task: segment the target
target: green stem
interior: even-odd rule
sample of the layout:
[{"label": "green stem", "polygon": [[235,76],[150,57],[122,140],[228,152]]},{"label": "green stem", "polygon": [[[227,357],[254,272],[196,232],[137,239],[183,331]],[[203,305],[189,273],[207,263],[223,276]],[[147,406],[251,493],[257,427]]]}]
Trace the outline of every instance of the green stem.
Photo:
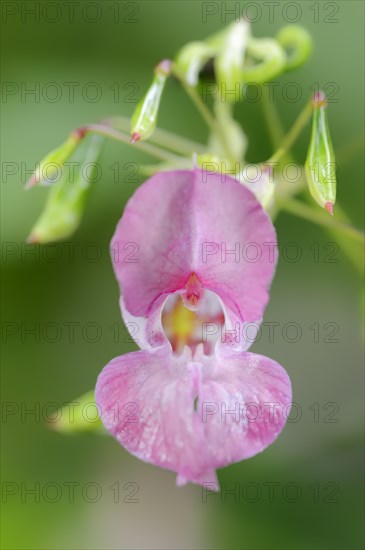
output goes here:
[{"label": "green stem", "polygon": [[312,114],[313,109],[312,104],[312,98],[306,105],[298,117],[289,131],[283,139],[279,148],[269,160],[269,162],[278,162],[281,157],[290,149],[297,139],[310,118]]},{"label": "green stem", "polygon": [[282,198],[278,199],[278,207],[290,213],[328,228],[336,229],[354,240],[363,244],[365,243],[365,235],[359,230],[347,224],[337,221],[326,213],[308,206],[301,202],[294,199]]},{"label": "green stem", "polygon": [[194,87],[191,86],[186,83],[178,68],[177,68],[175,64],[173,66],[172,73],[179,81],[199,112],[209,128],[211,132],[215,134],[222,145],[224,149],[228,159],[232,162],[236,160],[231,153],[229,145],[226,140],[224,134],[220,131],[220,127],[216,120],[208,108],[203,101],[201,97]]},{"label": "green stem", "polygon": [[172,74],[176,77],[183,87],[185,91],[192,101],[206,123],[212,132],[216,131],[216,123],[214,118],[212,114],[208,108],[204,103],[195,88],[187,84],[184,79],[176,65],[173,65]]},{"label": "green stem", "polygon": [[336,162],[339,166],[343,166],[352,160],[353,157],[360,153],[364,150],[364,135],[359,135],[350,140],[347,145],[344,146],[340,149],[336,151]]},{"label": "green stem", "polygon": [[132,144],[130,140],[130,136],[104,124],[90,124],[82,128],[82,131],[86,133],[90,132],[100,134],[129,145],[161,160],[173,163],[180,163],[186,161],[187,159],[173,154],[155,145],[143,141]]},{"label": "green stem", "polygon": [[277,149],[280,145],[282,141],[284,136],[284,132],[278,113],[276,106],[274,102],[270,100],[270,94],[269,90],[266,86],[262,86],[262,106],[272,145]]},{"label": "green stem", "polygon": [[[153,134],[149,139],[157,145],[183,155],[191,156],[193,152],[200,153],[204,153],[206,149],[205,145],[183,137],[169,131],[158,128],[157,127]],[[104,119],[102,122],[117,129],[119,129],[125,132],[129,132],[131,123],[129,118],[119,116],[121,117],[112,117]]]}]

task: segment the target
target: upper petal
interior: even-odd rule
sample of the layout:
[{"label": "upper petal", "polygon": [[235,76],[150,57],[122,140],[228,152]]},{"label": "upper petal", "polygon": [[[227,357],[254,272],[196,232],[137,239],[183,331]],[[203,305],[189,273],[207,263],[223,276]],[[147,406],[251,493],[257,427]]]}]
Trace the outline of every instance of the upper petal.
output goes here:
[{"label": "upper petal", "polygon": [[104,368],[98,379],[95,394],[103,424],[126,449],[143,460],[177,472],[180,484],[184,480],[200,483],[214,481],[215,469],[257,454],[274,441],[284,426],[289,411],[291,399],[291,387],[289,378],[284,369],[274,361],[262,356],[245,352],[224,358],[202,356],[193,361],[187,354],[176,358],[167,349],[154,352],[140,351],[116,358]]},{"label": "upper petal", "polygon": [[185,171],[162,172],[152,177],[139,187],[128,203],[112,240],[112,252],[114,267],[124,298],[125,307],[133,316],[146,317],[159,297],[184,289],[192,274],[196,275],[202,286],[216,293],[222,300],[231,318],[247,321],[255,321],[261,318],[268,299],[268,291],[276,266],[276,237],[274,228],[269,218],[253,194],[231,177],[195,170]]}]

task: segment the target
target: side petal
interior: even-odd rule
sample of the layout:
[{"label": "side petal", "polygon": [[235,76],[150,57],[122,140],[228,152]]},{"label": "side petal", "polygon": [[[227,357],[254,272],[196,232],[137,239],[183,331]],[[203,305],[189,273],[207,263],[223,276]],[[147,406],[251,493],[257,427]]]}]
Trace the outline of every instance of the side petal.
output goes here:
[{"label": "side petal", "polygon": [[104,368],[98,379],[95,394],[101,418],[107,430],[130,452],[142,460],[177,472],[179,485],[186,482],[209,483],[215,480],[215,469],[252,456],[262,451],[276,439],[285,424],[291,401],[291,386],[288,376],[283,368],[271,359],[246,352],[222,359],[203,356],[197,362],[188,356],[188,352],[177,358],[167,351],[159,349],[154,352],[140,351],[116,358]]},{"label": "side petal", "polygon": [[[139,187],[128,203],[114,235],[112,245],[114,267],[127,310],[134,316],[144,317],[148,315],[158,298],[184,289],[191,275],[195,273],[203,287],[214,292],[222,299],[229,314],[245,322],[260,320],[268,299],[268,290],[275,270],[276,260],[276,234],[271,221],[253,194],[238,182],[227,176],[195,170],[166,172],[155,175]],[[131,258],[131,247],[136,253]]]},{"label": "side petal", "polygon": [[[273,360],[264,356],[248,352],[244,352],[217,359],[214,369],[206,368],[204,379],[199,397],[200,411],[206,440],[210,447],[210,451],[218,467],[252,457],[274,442],[284,427],[289,414],[292,400],[291,382],[284,368]],[[204,361],[208,366],[208,357]]]}]

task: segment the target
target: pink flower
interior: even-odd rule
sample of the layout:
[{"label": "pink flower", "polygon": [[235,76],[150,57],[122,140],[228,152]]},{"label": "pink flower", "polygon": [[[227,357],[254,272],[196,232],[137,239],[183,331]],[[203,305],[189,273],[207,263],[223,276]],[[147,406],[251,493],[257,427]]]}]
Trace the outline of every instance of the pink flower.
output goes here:
[{"label": "pink flower", "polygon": [[248,328],[257,330],[268,300],[268,291],[276,266],[276,234],[270,219],[249,190],[231,178],[196,170],[159,173],[141,186],[127,204],[112,241],[114,268],[121,290],[121,310],[127,326],[139,327],[134,336],[141,350],[115,358],[102,371],[96,384],[96,399],[105,427],[132,454],[145,461],[177,472],[177,484],[194,483],[216,483],[216,469],[252,456],[262,451],[276,439],[285,424],[283,408],[291,402],[291,385],[286,371],[272,359],[246,351],[253,338],[244,337]]}]

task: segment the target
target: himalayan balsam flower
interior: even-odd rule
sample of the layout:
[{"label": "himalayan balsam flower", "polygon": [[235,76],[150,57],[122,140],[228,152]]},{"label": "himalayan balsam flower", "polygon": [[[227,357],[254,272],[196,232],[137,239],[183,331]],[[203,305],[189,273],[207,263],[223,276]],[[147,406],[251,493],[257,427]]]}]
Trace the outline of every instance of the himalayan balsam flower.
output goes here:
[{"label": "himalayan balsam flower", "polygon": [[142,460],[176,472],[178,486],[189,482],[209,484],[216,489],[216,469],[252,456],[262,451],[276,439],[285,424],[283,410],[291,401],[291,383],[285,370],[272,359],[246,351],[250,343],[243,335],[247,326],[259,326],[268,298],[268,291],[276,265],[276,235],[271,221],[252,193],[238,182],[228,177],[223,182],[220,175],[196,170],[167,172],[155,175],[138,189],[127,205],[112,240],[112,252],[115,272],[120,286],[122,315],[128,326],[139,327],[134,336],[141,350],[115,358],[102,371],[97,382],[95,395],[105,427],[128,451]]}]

